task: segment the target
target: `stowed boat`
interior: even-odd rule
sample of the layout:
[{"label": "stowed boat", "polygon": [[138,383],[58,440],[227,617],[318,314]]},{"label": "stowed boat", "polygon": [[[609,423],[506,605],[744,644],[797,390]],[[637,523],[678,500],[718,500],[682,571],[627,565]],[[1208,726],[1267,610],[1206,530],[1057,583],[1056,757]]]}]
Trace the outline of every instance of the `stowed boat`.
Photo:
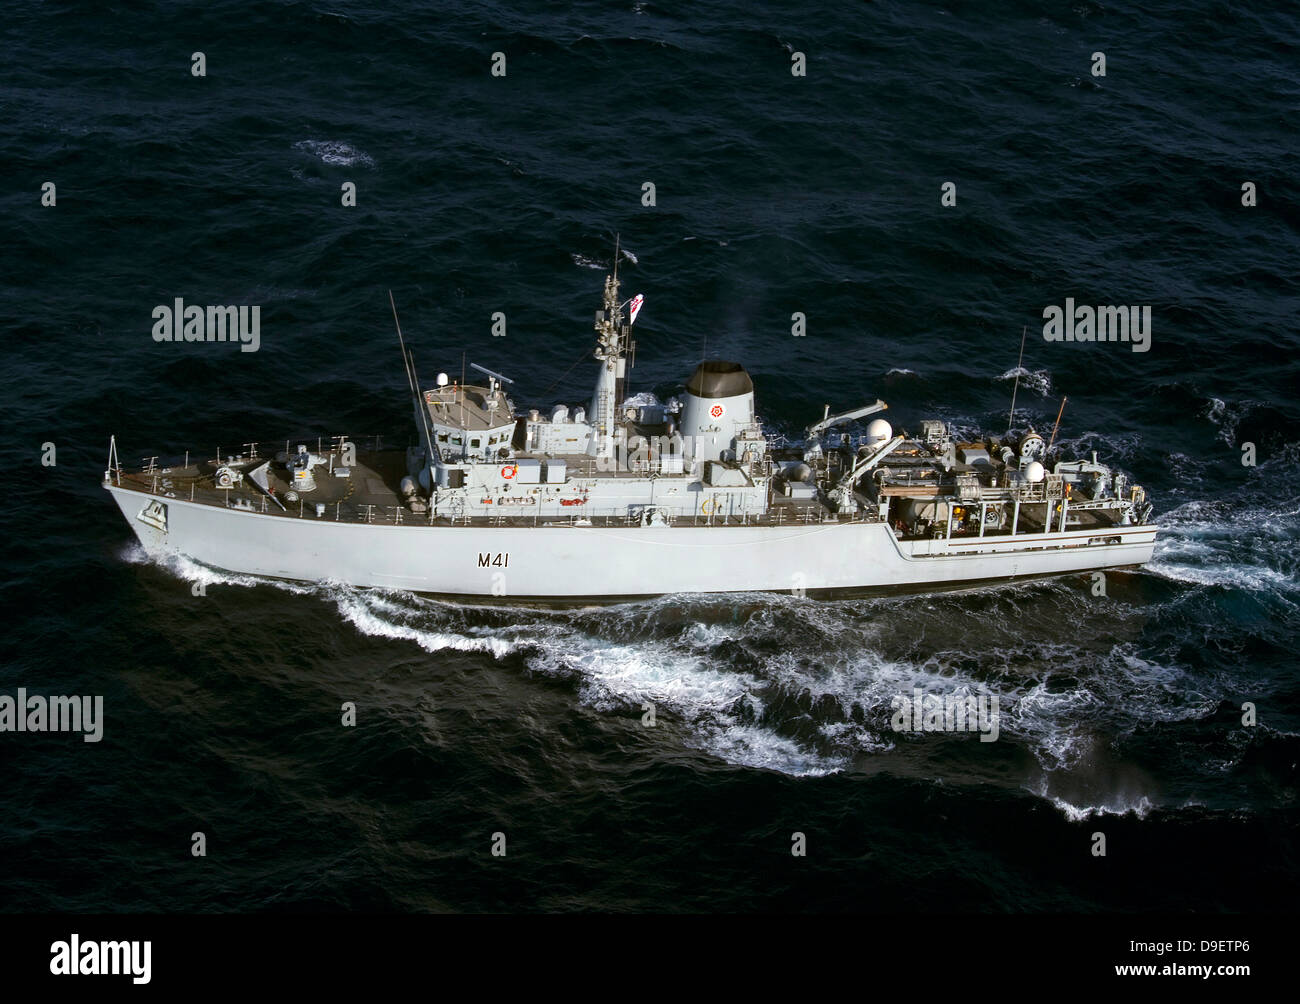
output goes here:
[{"label": "stowed boat", "polygon": [[596,314],[598,376],[591,399],[582,406],[517,412],[507,394],[510,379],[477,366],[485,381],[468,385],[439,374],[434,388],[421,388],[410,352],[401,342],[420,446],[362,451],[344,438],[285,444],[285,452],[263,457],[253,442],[240,455],[123,471],[113,442],[104,483],[148,553],[178,553],[219,569],[272,577],[402,589],[460,597],[560,603],[620,600],[672,593],[726,593],[757,590],[829,595],[939,589],[1142,564],[1152,556],[1157,531],[1144,490],[1096,458],[1059,459],[1035,430],[959,443],[943,421],[923,421],[915,437],[896,431],[881,417],[883,402],[820,418],[797,446],[769,437],[756,416],[753,381],[738,363],[715,360],[699,363],[678,398],[662,404],[626,397],[625,378],[636,349],[630,335],[642,298],[620,304],[617,270],[605,280],[603,309]]}]

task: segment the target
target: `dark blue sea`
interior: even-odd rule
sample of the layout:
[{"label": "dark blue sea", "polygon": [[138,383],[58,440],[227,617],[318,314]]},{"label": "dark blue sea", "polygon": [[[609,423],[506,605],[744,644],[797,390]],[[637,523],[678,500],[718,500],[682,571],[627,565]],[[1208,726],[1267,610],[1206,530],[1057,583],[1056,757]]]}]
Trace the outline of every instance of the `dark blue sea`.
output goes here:
[{"label": "dark blue sea", "polygon": [[[1237,912],[1294,909],[1300,817],[1300,432],[1300,10],[1271,2],[703,2],[449,3],[14,2],[0,19],[0,422],[5,484],[0,692],[104,696],[104,737],[0,732],[0,912],[63,912]],[[339,433],[402,445],[414,435],[386,292],[391,288],[424,382],[469,360],[510,375],[519,407],[582,402],[594,382],[591,324],[618,235],[624,294],[644,293],[632,389],[672,397],[703,355],[744,362],[771,430],[793,437],[822,414],[885,398],[896,428],[938,416],[961,430],[1004,431],[1026,325],[1016,419],[1049,430],[1066,395],[1058,442],[1117,464],[1150,492],[1162,531],[1150,565],[1109,575],[1104,597],[1086,576],[921,597],[826,601],[763,595],[679,597],[582,610],[480,608],[400,593],[278,583],[146,559],[100,482],[112,434],[126,464]],[[1000,738],[894,732],[889,698],[915,689],[999,694]],[[152,309],[180,296],[188,303],[261,305],[261,347],[154,342]],[[1045,341],[1043,308],[1075,302],[1152,306],[1151,347]]]}]

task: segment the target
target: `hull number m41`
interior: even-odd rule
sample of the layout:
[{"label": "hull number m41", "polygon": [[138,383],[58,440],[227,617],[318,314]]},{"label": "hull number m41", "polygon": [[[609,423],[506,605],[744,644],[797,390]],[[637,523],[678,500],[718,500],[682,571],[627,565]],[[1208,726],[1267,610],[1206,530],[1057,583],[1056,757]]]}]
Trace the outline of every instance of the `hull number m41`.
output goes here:
[{"label": "hull number m41", "polygon": [[482,568],[487,567],[508,567],[509,561],[509,556],[508,552],[498,552],[494,554],[490,552],[480,552],[478,555],[478,567]]}]

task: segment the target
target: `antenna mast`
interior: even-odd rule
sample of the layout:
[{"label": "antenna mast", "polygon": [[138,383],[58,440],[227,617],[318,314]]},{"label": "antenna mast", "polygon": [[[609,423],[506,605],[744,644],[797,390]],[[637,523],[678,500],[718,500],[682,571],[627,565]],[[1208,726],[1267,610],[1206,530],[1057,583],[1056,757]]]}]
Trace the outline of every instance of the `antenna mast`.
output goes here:
[{"label": "antenna mast", "polygon": [[433,439],[428,424],[428,417],[421,398],[412,354],[405,345],[391,288],[388,293],[408,380],[408,385],[411,391],[413,403],[420,420],[420,429],[424,432],[426,447],[426,465],[432,464]]},{"label": "antenna mast", "polygon": [[391,289],[389,289],[388,294],[397,332],[399,339],[399,344],[402,354],[408,382],[408,387],[413,395],[418,394],[418,389],[414,381],[410,363],[407,357],[407,353]]},{"label": "antenna mast", "polygon": [[1050,451],[1055,440],[1065,405],[1068,400],[1068,396],[1063,396],[1054,427],[1046,450],[1044,454],[1045,459]]},{"label": "antenna mast", "polygon": [[1022,339],[1020,347],[1020,352],[1015,375],[1015,382],[1013,386],[1013,393],[1008,423],[1007,433],[1010,433],[1014,418],[1014,407],[1018,385],[1019,378],[1022,368],[1024,344],[1027,331],[1027,324],[1022,329]]}]

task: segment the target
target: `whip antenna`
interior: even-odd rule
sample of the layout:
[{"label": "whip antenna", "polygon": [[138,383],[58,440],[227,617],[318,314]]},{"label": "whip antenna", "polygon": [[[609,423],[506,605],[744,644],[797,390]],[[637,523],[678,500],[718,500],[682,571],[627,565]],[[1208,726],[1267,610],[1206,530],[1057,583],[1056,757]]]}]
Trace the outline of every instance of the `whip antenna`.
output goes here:
[{"label": "whip antenna", "polygon": [[1023,354],[1024,347],[1027,330],[1027,324],[1022,329],[1022,338],[1016,371],[1008,423],[1007,433],[1010,433],[1014,417],[1014,407],[1018,385],[1019,377],[1022,370]]},{"label": "whip antenna", "polygon": [[433,439],[428,424],[428,418],[421,397],[412,353],[406,349],[391,289],[389,289],[388,294],[402,353],[413,404],[416,413],[420,419],[420,427],[424,434],[426,442],[426,464],[432,464]]},{"label": "whip antenna", "polygon": [[1046,450],[1044,454],[1045,459],[1050,452],[1055,440],[1065,405],[1068,400],[1068,396],[1063,396],[1054,427]]}]

